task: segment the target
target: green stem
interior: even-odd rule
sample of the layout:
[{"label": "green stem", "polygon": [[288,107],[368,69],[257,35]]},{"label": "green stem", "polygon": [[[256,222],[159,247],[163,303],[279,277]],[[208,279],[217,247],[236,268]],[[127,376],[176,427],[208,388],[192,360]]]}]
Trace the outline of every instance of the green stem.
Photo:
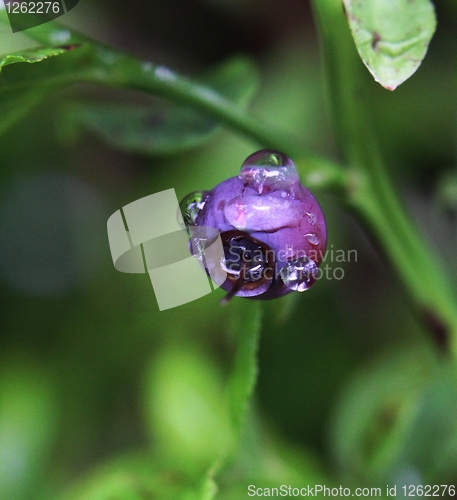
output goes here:
[{"label": "green stem", "polygon": [[[78,47],[61,57],[65,57],[67,62],[47,60],[49,70],[44,74],[40,74],[34,83],[37,87],[43,85],[56,87],[77,82],[88,82],[116,88],[128,88],[154,95],[162,96],[175,102],[193,106],[243,134],[263,147],[280,150],[292,157],[300,160],[310,188],[323,187],[340,192],[346,188],[347,176],[341,166],[330,160],[316,155],[305,149],[303,140],[298,137],[282,131],[275,126],[246,112],[221,95],[205,85],[150,62],[139,60],[131,55],[99,43],[75,32],[68,31],[56,22],[50,22],[28,30],[28,35],[44,46],[55,46],[55,40],[61,38],[63,32],[67,31],[68,37],[65,41],[65,45]],[[22,84],[13,81],[12,85],[17,89]],[[3,89],[9,84],[4,82]]]},{"label": "green stem", "polygon": [[232,319],[230,326],[231,332],[236,339],[237,348],[230,377],[227,386],[227,398],[229,402],[232,421],[236,434],[240,433],[245,419],[248,406],[255,385],[258,370],[257,365],[257,355],[261,326],[261,318],[262,310],[259,303],[249,308],[249,313]]},{"label": "green stem", "polygon": [[450,283],[434,252],[429,249],[405,212],[391,183],[379,151],[379,145],[372,127],[369,112],[368,84],[373,84],[358,55],[345,18],[340,0],[314,0],[314,6],[320,28],[327,65],[335,128],[341,151],[355,181],[349,193],[348,203],[368,222],[383,245],[421,312],[434,315],[447,329],[450,336],[452,354],[457,360],[457,303]]},{"label": "green stem", "polygon": [[[285,152],[293,158],[305,159],[302,171],[308,180],[307,185],[312,188],[325,186],[326,188],[341,192],[345,189],[348,181],[345,171],[338,165],[330,160],[316,155],[304,149],[303,141],[289,134],[285,134],[270,124],[253,117],[211,89],[187,78],[173,73],[167,69],[155,66],[129,57],[125,61],[122,71],[115,69],[97,74],[94,81],[101,84],[133,89],[162,96],[174,101],[193,106],[218,119],[226,125],[254,140],[262,147],[280,150]],[[124,70],[128,64],[128,71]]]}]

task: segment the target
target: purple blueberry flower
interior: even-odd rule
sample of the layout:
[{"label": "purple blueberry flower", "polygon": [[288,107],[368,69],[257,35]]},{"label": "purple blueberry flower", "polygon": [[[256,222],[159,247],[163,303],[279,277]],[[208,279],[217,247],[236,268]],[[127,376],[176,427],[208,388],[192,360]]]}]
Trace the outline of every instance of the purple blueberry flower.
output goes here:
[{"label": "purple blueberry flower", "polygon": [[303,291],[308,289],[316,282],[318,267],[325,251],[327,236],[324,216],[316,198],[300,183],[295,164],[282,153],[271,150],[261,150],[248,157],[243,164],[239,175],[222,182],[211,190],[191,193],[180,203],[185,223],[192,226],[209,226],[218,230],[222,239],[225,258],[222,265],[228,276],[222,286],[228,293],[224,301],[229,300],[233,296],[267,299],[279,297],[293,291]]}]

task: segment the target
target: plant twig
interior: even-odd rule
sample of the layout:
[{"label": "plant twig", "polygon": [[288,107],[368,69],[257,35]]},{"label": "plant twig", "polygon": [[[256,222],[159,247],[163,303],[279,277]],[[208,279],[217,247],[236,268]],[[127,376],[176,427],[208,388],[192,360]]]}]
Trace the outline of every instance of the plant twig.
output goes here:
[{"label": "plant twig", "polygon": [[369,115],[369,102],[367,94],[368,76],[358,56],[339,0],[314,0],[314,7],[320,28],[327,65],[327,74],[330,90],[334,123],[339,145],[345,161],[360,182],[354,184],[349,194],[348,202],[372,228],[390,257],[392,263],[404,281],[413,299],[424,316],[433,312],[434,316],[447,331],[450,337],[451,352],[457,359],[457,301],[449,280],[435,254],[428,248],[403,208],[391,183],[383,161]]}]

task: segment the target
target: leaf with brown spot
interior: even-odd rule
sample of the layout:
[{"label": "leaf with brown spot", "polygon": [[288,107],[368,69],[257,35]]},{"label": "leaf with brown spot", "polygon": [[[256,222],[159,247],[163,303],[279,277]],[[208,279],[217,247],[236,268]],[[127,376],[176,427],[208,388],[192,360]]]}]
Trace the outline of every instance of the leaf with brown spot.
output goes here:
[{"label": "leaf with brown spot", "polygon": [[433,5],[430,0],[398,0],[394,1],[378,0],[342,0],[348,21],[357,49],[362,60],[376,81],[386,88],[392,90],[405,81],[417,70],[425,56],[436,27],[436,19]]}]

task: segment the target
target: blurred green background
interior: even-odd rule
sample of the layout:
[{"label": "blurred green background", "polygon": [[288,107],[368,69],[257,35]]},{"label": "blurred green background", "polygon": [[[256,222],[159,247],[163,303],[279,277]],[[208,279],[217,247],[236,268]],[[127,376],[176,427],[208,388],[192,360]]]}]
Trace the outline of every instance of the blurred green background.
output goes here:
[{"label": "blurred green background", "polygon": [[[57,93],[0,137],[0,498],[7,500],[61,498],[89,499],[212,498],[211,486],[199,482],[232,435],[224,407],[223,386],[233,360],[236,340],[248,323],[256,303],[235,298],[226,308],[220,308],[218,291],[179,308],[159,313],[148,275],[126,275],[113,269],[105,223],[113,212],[134,200],[173,187],[180,199],[193,190],[206,189],[237,173],[243,160],[260,146],[224,128],[204,144],[176,154],[148,155],[125,152],[92,133],[65,134],[63,112],[69,102],[93,101],[162,106],[159,102],[134,93],[75,84]],[[239,444],[216,473],[217,498],[247,498],[248,485],[302,487],[316,484],[381,487],[408,484],[455,484],[457,480],[457,375],[433,337],[416,315],[404,289],[374,238],[329,192],[314,191],[327,216],[330,250],[357,251],[357,261],[329,264],[344,269],[344,279],[321,280],[311,290],[262,304],[258,381]],[[235,55],[248,56],[257,63],[260,83],[251,107],[252,114],[300,136],[306,145],[327,156],[338,158],[332,135],[319,45],[309,2],[293,0],[178,0],[146,2],[113,0],[94,3],[84,0],[61,21],[96,39],[195,77]],[[392,178],[407,207],[436,254],[455,277],[456,267],[457,9],[454,1],[437,1],[438,29],[422,67],[393,94],[372,83],[375,123]]]}]

